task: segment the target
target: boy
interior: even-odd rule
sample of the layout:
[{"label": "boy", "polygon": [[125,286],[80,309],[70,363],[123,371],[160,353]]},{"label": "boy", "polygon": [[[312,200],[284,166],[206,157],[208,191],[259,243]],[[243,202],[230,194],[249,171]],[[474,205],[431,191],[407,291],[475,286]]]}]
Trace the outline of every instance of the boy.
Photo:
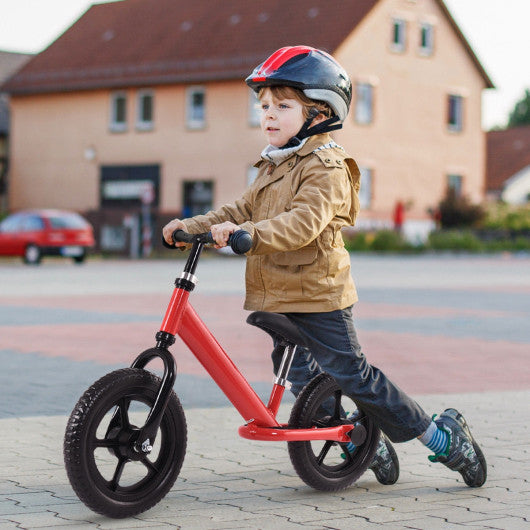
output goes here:
[{"label": "boy", "polygon": [[[371,466],[379,482],[392,485],[399,476],[399,463],[388,438],[396,443],[418,438],[435,453],[428,458],[460,472],[468,486],[479,487],[486,481],[486,462],[462,415],[454,409],[448,409],[434,422],[420,406],[396,386],[379,370],[368,363],[357,340],[352,317],[352,306],[358,299],[350,272],[350,258],[344,246],[340,230],[343,226],[353,225],[359,209],[360,174],[355,161],[331,139],[328,133],[339,128],[347,115],[351,99],[351,81],[342,67],[328,53],[306,46],[280,48],[255,69],[245,82],[258,93],[262,111],[261,128],[268,143],[256,165],[259,169],[257,178],[238,201],[202,215],[190,219],[170,221],[163,229],[164,239],[172,245],[171,233],[178,228],[196,234],[210,230],[218,247],[225,247],[230,234],[239,229],[247,230],[253,238],[253,247],[247,254],[245,309],[284,313],[299,329],[310,345],[311,354],[321,369],[334,377],[343,391],[365,412],[370,415],[384,433]],[[312,375],[305,355],[301,352],[295,359],[289,375],[296,396]]]}]

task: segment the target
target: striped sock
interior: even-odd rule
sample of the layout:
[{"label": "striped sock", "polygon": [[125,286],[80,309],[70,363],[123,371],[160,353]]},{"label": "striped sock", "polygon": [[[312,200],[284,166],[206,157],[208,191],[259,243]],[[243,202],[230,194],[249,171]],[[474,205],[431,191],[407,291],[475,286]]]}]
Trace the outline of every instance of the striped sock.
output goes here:
[{"label": "striped sock", "polygon": [[438,428],[438,427],[433,420],[423,435],[418,438],[427,448],[431,450],[436,454],[444,453],[447,449],[449,442],[449,435],[443,430]]}]

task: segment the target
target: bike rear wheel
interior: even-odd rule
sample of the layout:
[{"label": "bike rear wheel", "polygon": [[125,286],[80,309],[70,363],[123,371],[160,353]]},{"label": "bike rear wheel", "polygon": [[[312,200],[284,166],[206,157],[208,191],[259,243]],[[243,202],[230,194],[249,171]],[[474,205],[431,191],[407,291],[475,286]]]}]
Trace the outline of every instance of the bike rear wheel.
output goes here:
[{"label": "bike rear wheel", "polygon": [[66,469],[71,485],[82,502],[94,511],[113,518],[129,517],[149,509],[161,500],[172,487],[180,471],[186,450],[187,430],[184,413],[176,394],[172,391],[150,454],[135,450],[134,443],[155,401],[161,380],[150,372],[141,369],[127,368],[109,373],[93,384],[82,396],[74,408],[67,424],[64,442],[64,457]]},{"label": "bike rear wheel", "polygon": [[306,484],[316,489],[326,491],[337,491],[348,487],[364,473],[370,464],[377,447],[381,432],[374,424],[372,419],[359,410],[348,414],[344,412],[345,407],[353,406],[351,400],[347,406],[337,382],[328,373],[320,373],[299,394],[291,413],[288,425],[292,428],[328,427],[352,423],[356,426],[352,432],[356,447],[352,452],[348,451],[347,444],[331,441],[313,441],[289,442],[288,447],[290,458],[296,472]]}]

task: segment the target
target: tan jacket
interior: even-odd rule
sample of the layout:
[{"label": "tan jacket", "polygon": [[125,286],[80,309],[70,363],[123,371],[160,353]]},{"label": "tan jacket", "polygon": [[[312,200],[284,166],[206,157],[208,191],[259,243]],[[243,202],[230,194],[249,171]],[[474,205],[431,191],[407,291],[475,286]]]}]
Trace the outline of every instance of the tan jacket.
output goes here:
[{"label": "tan jacket", "polygon": [[357,295],[350,271],[350,257],[345,249],[340,229],[344,226],[353,225],[359,209],[358,194],[360,182],[359,170],[354,160],[338,147],[318,148],[332,141],[328,133],[311,137],[300,150],[276,166],[262,160],[256,164],[259,169],[257,178],[240,199],[207,214],[184,220],[189,232],[196,233],[207,231],[211,225],[227,221],[237,224],[252,235],[254,247],[247,253],[245,309],[275,312],[325,312],[344,308],[357,301]]}]

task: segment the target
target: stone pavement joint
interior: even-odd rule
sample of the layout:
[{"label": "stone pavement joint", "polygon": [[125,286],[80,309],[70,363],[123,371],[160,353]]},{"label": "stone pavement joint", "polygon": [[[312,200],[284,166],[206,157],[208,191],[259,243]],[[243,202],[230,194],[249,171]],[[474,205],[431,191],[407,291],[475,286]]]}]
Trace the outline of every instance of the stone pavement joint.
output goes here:
[{"label": "stone pavement joint", "polygon": [[[237,436],[237,428],[243,421],[232,407],[186,410],[188,426],[188,450],[181,473],[173,488],[159,504],[147,512],[125,520],[112,520],[93,513],[78,500],[68,482],[62,460],[62,439],[67,418],[63,416],[0,419],[3,434],[1,451],[0,528],[37,528],[56,527],[112,529],[123,528],[180,528],[184,529],[257,528],[310,528],[343,529],[380,527],[421,529],[460,528],[517,529],[527,527],[530,521],[530,489],[527,457],[530,438],[527,424],[516,420],[527,417],[530,409],[530,391],[416,396],[428,410],[440,410],[441,401],[453,404],[465,414],[477,439],[483,448],[489,465],[489,477],[484,487],[475,489],[466,487],[460,476],[441,465],[427,462],[428,451],[416,441],[395,445],[401,464],[401,478],[395,486],[381,486],[369,470],[353,487],[336,493],[314,491],[302,483],[291,466],[286,444],[243,440]],[[495,417],[494,427],[481,419]],[[212,424],[222,426],[211,435]]]}]

